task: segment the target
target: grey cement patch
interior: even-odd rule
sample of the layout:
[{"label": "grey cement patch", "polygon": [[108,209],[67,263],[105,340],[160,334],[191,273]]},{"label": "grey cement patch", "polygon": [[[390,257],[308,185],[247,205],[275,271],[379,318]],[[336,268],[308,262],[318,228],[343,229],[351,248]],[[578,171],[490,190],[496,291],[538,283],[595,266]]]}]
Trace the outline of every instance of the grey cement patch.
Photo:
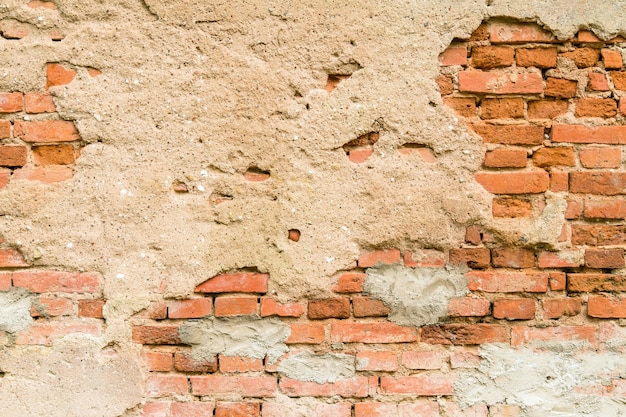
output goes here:
[{"label": "grey cement patch", "polygon": [[220,353],[229,356],[244,356],[261,359],[267,356],[270,363],[274,363],[277,359],[289,350],[284,341],[290,336],[290,326],[275,319],[262,319],[254,317],[238,317],[234,318],[208,318],[196,321],[188,321],[180,327],[179,334],[182,342],[192,346],[192,355],[198,358],[209,359]]},{"label": "grey cement patch", "polygon": [[306,351],[292,355],[280,363],[277,370],[290,378],[310,382],[325,383],[334,382],[339,379],[354,377],[356,371],[354,357],[342,354],[314,354]]},{"label": "grey cement patch", "polygon": [[522,417],[566,416],[571,417],[596,416],[626,416],[626,399],[622,397],[600,396],[589,394],[602,386],[610,386],[612,381],[620,377],[626,368],[626,356],[609,352],[597,353],[586,350],[577,355],[571,344],[564,345],[564,350],[553,344],[550,350],[534,351],[528,348],[520,348],[516,349],[505,345],[494,344],[482,346],[480,351],[481,363],[479,369],[462,373],[454,387],[460,403],[464,407],[483,402],[489,405],[500,403],[516,404],[522,407]]},{"label": "grey cement patch", "polygon": [[382,300],[391,310],[389,319],[399,324],[418,326],[437,323],[441,318],[446,316],[450,298],[461,296],[467,293],[467,281],[464,276],[464,269],[458,267],[432,268],[407,268],[397,265],[368,268],[363,291],[376,298]]},{"label": "grey cement patch", "polygon": [[0,292],[0,330],[12,333],[25,329],[33,322],[31,315],[32,296],[29,292],[21,290],[14,290],[6,292]]}]

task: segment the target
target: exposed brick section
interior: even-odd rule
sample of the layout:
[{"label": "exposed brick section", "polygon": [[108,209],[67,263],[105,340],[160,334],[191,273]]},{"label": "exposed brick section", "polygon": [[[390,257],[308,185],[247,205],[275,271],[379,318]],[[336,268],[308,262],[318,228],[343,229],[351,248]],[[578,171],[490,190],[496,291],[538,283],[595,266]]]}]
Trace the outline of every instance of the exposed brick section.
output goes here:
[{"label": "exposed brick section", "polygon": [[531,194],[542,193],[546,191],[550,185],[550,177],[546,171],[529,171],[527,172],[502,172],[498,173],[480,172],[475,174],[475,180],[479,183],[488,191],[494,194]]},{"label": "exposed brick section", "polygon": [[617,103],[614,99],[592,98],[582,98],[574,100],[576,108],[574,114],[578,117],[595,117],[606,118],[615,116],[617,113]]},{"label": "exposed brick section", "polygon": [[23,110],[23,93],[0,93],[0,113],[10,113],[19,112]]},{"label": "exposed brick section", "polygon": [[514,75],[508,74],[499,74],[490,72],[486,72],[478,71],[463,71],[459,73],[459,88],[461,92],[491,94],[539,94],[543,92],[543,82],[541,76],[535,73],[522,73]]},{"label": "exposed brick section", "polygon": [[579,193],[601,195],[613,195],[624,194],[626,191],[626,172],[572,172],[570,175],[570,191],[573,193]]},{"label": "exposed brick section", "polygon": [[533,292],[546,292],[548,288],[548,273],[542,272],[516,272],[484,271],[471,271],[466,274],[468,281],[468,288],[472,291],[481,291],[491,293]]},{"label": "exposed brick section", "polygon": [[611,245],[622,245],[626,244],[626,225],[590,225],[574,224],[572,227],[572,236],[571,240],[573,244],[578,245],[602,246]]},{"label": "exposed brick section", "polygon": [[[211,416],[214,410],[214,406],[212,402],[180,402],[176,403],[171,403],[171,409],[172,417],[188,417],[207,416]],[[248,414],[248,416],[252,416],[252,414]]]},{"label": "exposed brick section", "polygon": [[91,318],[103,318],[103,309],[105,304],[105,300],[79,300],[78,305],[78,317]]},{"label": "exposed brick section", "polygon": [[488,151],[485,155],[484,164],[485,167],[494,168],[524,168],[527,164],[527,153],[525,149],[499,148],[492,151]]},{"label": "exposed brick section", "polygon": [[264,317],[272,316],[291,317],[298,317],[302,316],[304,312],[304,308],[302,304],[298,303],[282,304],[270,298],[264,297],[261,300],[261,316]]},{"label": "exposed brick section", "polygon": [[52,346],[58,340],[68,335],[75,334],[86,335],[96,337],[102,336],[102,327],[100,323],[96,324],[68,321],[62,322],[52,322],[32,325],[25,330],[18,333],[15,343],[19,345],[37,345]]},{"label": "exposed brick section", "polygon": [[520,48],[516,50],[516,61],[518,66],[523,67],[534,67],[544,69],[557,67],[557,49],[553,47],[548,48]]},{"label": "exposed brick section", "polygon": [[568,112],[568,105],[567,101],[561,100],[534,100],[528,102],[528,119],[553,119]]},{"label": "exposed brick section", "polygon": [[343,274],[339,276],[337,284],[333,289],[334,292],[341,293],[357,293],[363,291],[363,285],[365,280],[366,274],[362,273],[349,272]]},{"label": "exposed brick section", "polygon": [[251,358],[247,357],[233,357],[221,355],[219,357],[219,368],[221,372],[226,373],[258,372],[264,370],[263,361],[260,359]]},{"label": "exposed brick section", "polygon": [[393,351],[359,351],[356,356],[356,366],[357,370],[366,371],[372,371],[393,372],[397,371],[399,367],[398,362],[397,353]]},{"label": "exposed brick section", "polygon": [[471,268],[485,268],[489,266],[490,262],[490,251],[486,248],[455,248],[450,250],[449,257],[450,263],[455,265],[460,264],[467,264]]},{"label": "exposed brick section", "polygon": [[582,143],[624,144],[626,144],[626,126],[596,126],[570,125],[555,124],[552,129],[552,141],[557,142]]},{"label": "exposed brick section", "polygon": [[598,73],[589,73],[589,80],[588,89],[591,91],[609,91],[610,88],[608,82],[607,78],[604,74]]},{"label": "exposed brick section", "polygon": [[209,376],[194,376],[190,377],[192,392],[193,395],[222,395],[237,392],[246,397],[274,397],[277,389],[277,381],[275,377],[262,376],[256,377],[211,375]]},{"label": "exposed brick section", "polygon": [[25,112],[30,113],[36,114],[41,113],[51,113],[56,111],[55,105],[52,97],[49,93],[43,92],[29,92],[25,94],[24,101],[24,108]]},{"label": "exposed brick section", "polygon": [[[0,248],[0,268],[15,267],[25,267],[29,265],[20,251],[16,249],[12,248]],[[23,281],[19,281],[20,283]]]},{"label": "exposed brick section", "polygon": [[329,299],[309,300],[308,305],[308,318],[311,319],[344,318],[348,318],[350,315],[350,303],[348,298],[327,298]]},{"label": "exposed brick section", "polygon": [[601,52],[602,60],[606,69],[619,69],[623,66],[622,57],[621,53],[618,50],[602,48]]},{"label": "exposed brick section", "polygon": [[513,125],[478,125],[474,124],[469,126],[483,138],[484,142],[489,143],[512,145],[540,145],[543,141],[543,136],[544,128],[539,126]]},{"label": "exposed brick section", "polygon": [[150,375],[146,382],[145,392],[150,397],[164,397],[179,394],[184,394],[188,392],[188,380],[186,376],[178,375]]},{"label": "exposed brick section", "polygon": [[354,297],[352,300],[353,311],[354,317],[386,317],[390,313],[390,309],[381,301],[373,298],[367,297]]},{"label": "exposed brick section", "polygon": [[512,320],[529,320],[535,318],[535,302],[533,299],[523,298],[509,298],[505,299],[498,299],[494,301],[493,308],[493,314],[494,318]]},{"label": "exposed brick section", "polygon": [[358,343],[395,343],[412,342],[417,340],[417,333],[415,328],[411,327],[405,327],[390,323],[382,323],[378,322],[368,323],[346,322],[336,322],[331,325],[331,338],[333,342]]},{"label": "exposed brick section", "polygon": [[145,350],[142,353],[142,357],[146,366],[147,366],[148,370],[158,372],[167,372],[173,369],[173,354],[170,352],[153,351]]},{"label": "exposed brick section", "polygon": [[95,293],[99,291],[101,279],[100,275],[96,273],[76,273],[52,271],[22,271],[18,272],[13,272],[13,286],[26,288],[31,291],[36,293],[53,292],[76,293]]},{"label": "exposed brick section", "polygon": [[[63,298],[49,298],[41,297],[31,306],[31,316],[35,317],[58,316],[67,316],[72,314],[74,309],[74,304],[71,299]],[[90,300],[80,300],[79,303],[87,301],[92,301]],[[9,288],[7,287],[3,289],[1,287],[0,289],[5,290]],[[80,315],[80,306],[79,308],[79,317]]]},{"label": "exposed brick section", "polygon": [[215,409],[215,417],[256,417],[260,416],[261,407],[260,403],[256,402],[218,402]]},{"label": "exposed brick section", "polygon": [[533,209],[532,203],[528,200],[512,198],[494,198],[492,204],[492,213],[493,217],[501,217],[516,218],[529,217],[532,215]]},{"label": "exposed brick section", "polygon": [[64,142],[71,142],[80,139],[79,133],[72,121],[59,120],[39,121],[26,121],[16,120],[14,126],[14,134],[26,142],[37,143]]},{"label": "exposed brick section", "polygon": [[451,46],[442,53],[439,58],[440,64],[444,66],[461,65],[466,65],[468,60],[467,57],[467,48],[464,46]]},{"label": "exposed brick section", "polygon": [[545,97],[564,98],[573,98],[576,94],[577,86],[577,82],[572,80],[563,79],[559,78],[549,77],[546,81],[546,85],[544,93]]},{"label": "exposed brick section", "polygon": [[626,318],[626,298],[620,298],[596,296],[591,296],[588,301],[587,310],[589,316],[597,318]]},{"label": "exposed brick section", "polygon": [[202,298],[200,299],[184,300],[175,302],[171,302],[168,306],[168,317],[173,319],[192,318],[200,318],[211,314],[212,308],[212,300],[207,298]]},{"label": "exposed brick section", "polygon": [[397,249],[391,249],[387,250],[378,250],[371,252],[362,253],[359,257],[357,263],[359,267],[365,268],[374,266],[378,264],[392,264],[400,262],[401,252]]},{"label": "exposed brick section", "polygon": [[534,251],[526,249],[516,248],[496,248],[491,251],[492,263],[495,267],[514,268],[531,268],[535,266],[535,262]]},{"label": "exposed brick section", "polygon": [[402,351],[401,362],[405,368],[415,370],[420,369],[424,370],[441,369],[443,366],[445,355],[440,351],[407,351],[403,352]]},{"label": "exposed brick section", "polygon": [[626,291],[626,277],[621,275],[594,273],[573,273],[568,275],[568,290],[572,292],[597,292],[602,291],[611,292]]},{"label": "exposed brick section", "polygon": [[76,71],[72,69],[69,69],[62,65],[57,63],[49,63],[47,66],[47,76],[46,91],[50,87],[65,85],[71,83],[75,76]]},{"label": "exposed brick section", "polygon": [[585,266],[592,268],[619,268],[624,267],[624,251],[622,248],[602,249],[596,249],[588,248],[585,252]]},{"label": "exposed brick section", "polygon": [[439,89],[440,94],[445,95],[451,94],[453,90],[453,83],[451,78],[446,76],[441,75],[437,77],[436,82]]},{"label": "exposed brick section", "polygon": [[318,344],[323,342],[325,338],[325,328],[323,324],[309,323],[291,323],[290,326],[291,332],[285,343],[290,344]]},{"label": "exposed brick section", "polygon": [[229,292],[252,293],[266,293],[269,279],[269,275],[260,273],[250,272],[235,272],[237,273],[220,274],[202,283],[195,288],[195,292],[202,293],[218,293]]},{"label": "exposed brick section", "polygon": [[586,168],[619,168],[621,164],[622,154],[621,156],[621,149],[613,148],[587,147],[580,150],[579,155],[581,165]]},{"label": "exposed brick section", "polygon": [[553,42],[555,39],[551,33],[545,30],[535,23],[499,22],[491,22],[488,24],[489,38],[492,43],[538,43]]},{"label": "exposed brick section", "polygon": [[404,252],[403,256],[404,262],[404,266],[409,267],[443,267],[446,262],[446,257],[444,253],[437,250],[427,249],[423,249],[410,252]]},{"label": "exposed brick section", "polygon": [[215,308],[214,313],[216,317],[247,315],[256,315],[258,312],[258,299],[255,297],[219,297],[215,299],[214,308]]},{"label": "exposed brick section", "polygon": [[599,56],[599,50],[592,48],[578,48],[573,51],[560,54],[560,56],[564,58],[571,59],[575,64],[579,68],[586,68],[594,66],[598,62]]},{"label": "exposed brick section", "polygon": [[524,116],[524,100],[521,98],[505,98],[497,99],[486,99],[482,100],[480,106],[482,119],[493,119],[520,118]]},{"label": "exposed brick section", "polygon": [[491,304],[488,299],[471,297],[457,297],[450,300],[448,307],[448,315],[451,317],[480,317],[489,315]]},{"label": "exposed brick section", "polygon": [[511,330],[511,345],[516,346],[539,342],[549,342],[586,341],[590,343],[594,343],[595,327],[591,326],[567,326],[539,328],[520,326],[514,326]]},{"label": "exposed brick section", "polygon": [[421,337],[422,342],[431,344],[456,345],[476,345],[486,343],[507,342],[509,338],[508,328],[503,326],[487,324],[445,324],[441,325],[427,326],[422,328]]},{"label": "exposed brick section", "polygon": [[509,66],[513,64],[514,60],[514,55],[515,53],[513,49],[509,47],[499,46],[480,46],[472,48],[471,66],[482,69],[490,69]]},{"label": "exposed brick section", "polygon": [[557,299],[546,299],[542,302],[544,313],[544,317],[550,319],[557,319],[566,316],[575,316],[581,313],[582,307],[582,300],[579,298],[559,298]]},{"label": "exposed brick section", "polygon": [[540,252],[537,257],[539,268],[559,268],[578,267],[583,264],[582,252],[577,249],[572,249],[568,250],[563,250],[559,252]]},{"label": "exposed brick section", "polygon": [[189,352],[183,351],[177,351],[174,355],[174,368],[179,371],[185,372],[204,373],[211,373],[217,371],[218,365],[217,358],[209,359],[204,359],[194,358]]},{"label": "exposed brick section", "polygon": [[626,201],[620,199],[616,200],[610,200],[588,201],[585,203],[584,212],[584,217],[591,219],[622,219],[626,218]]},{"label": "exposed brick section", "polygon": [[474,98],[458,97],[444,97],[444,103],[455,110],[455,112],[461,116],[467,117],[471,117],[476,115],[476,101]]},{"label": "exposed brick section", "polygon": [[32,148],[34,159],[36,165],[69,165],[74,163],[76,155],[76,153],[73,145],[55,145],[37,146]]},{"label": "exposed brick section", "polygon": [[170,325],[146,325],[144,326],[134,326],[132,329],[132,338],[133,342],[148,345],[175,345],[181,343],[178,333],[178,326]]},{"label": "exposed brick section", "polygon": [[381,393],[389,395],[394,394],[420,396],[428,396],[451,395],[454,393],[454,378],[448,375],[436,374],[431,373],[427,376],[390,377],[381,377],[380,388]]},{"label": "exposed brick section", "polygon": [[338,380],[333,383],[320,384],[313,382],[305,382],[283,377],[280,381],[280,388],[283,393],[290,397],[310,396],[323,397],[331,397],[335,396],[348,397],[363,398],[368,396],[369,386],[369,382],[367,377],[357,377],[353,378]]},{"label": "exposed brick section", "polygon": [[550,148],[541,148],[534,152],[532,159],[535,166],[541,167],[564,166],[575,166],[575,158],[574,149],[570,147],[552,147]]}]

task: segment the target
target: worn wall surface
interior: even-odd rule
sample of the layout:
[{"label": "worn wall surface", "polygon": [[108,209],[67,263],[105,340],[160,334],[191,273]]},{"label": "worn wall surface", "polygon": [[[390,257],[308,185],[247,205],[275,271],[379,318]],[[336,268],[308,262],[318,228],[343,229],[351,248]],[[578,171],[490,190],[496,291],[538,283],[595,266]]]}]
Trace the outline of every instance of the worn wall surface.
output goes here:
[{"label": "worn wall surface", "polygon": [[214,1],[180,0],[43,1],[4,0],[0,10],[0,416],[132,417],[243,416],[476,416],[626,416],[626,284],[624,254],[626,239],[626,175],[623,149],[626,141],[626,1],[467,0],[413,1]]}]

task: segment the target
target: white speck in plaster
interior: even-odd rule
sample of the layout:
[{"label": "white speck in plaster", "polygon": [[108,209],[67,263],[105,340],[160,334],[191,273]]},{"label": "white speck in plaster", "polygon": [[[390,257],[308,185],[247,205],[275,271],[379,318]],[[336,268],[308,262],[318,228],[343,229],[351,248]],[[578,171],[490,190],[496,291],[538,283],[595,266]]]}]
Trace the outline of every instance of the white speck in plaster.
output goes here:
[{"label": "white speck in plaster", "polygon": [[341,226],[341,229],[345,231],[349,231],[348,227],[346,226]]},{"label": "white speck in plaster", "polygon": [[123,278],[125,277],[124,274],[120,273],[119,273],[115,275],[117,276],[115,277],[119,280],[125,279]]},{"label": "white speck in plaster", "polygon": [[69,249],[73,248],[73,244],[74,243],[70,242],[68,243],[67,243],[66,247]]},{"label": "white speck in plaster", "polygon": [[201,170],[200,173],[201,176],[204,177],[208,177],[208,172],[205,170]]},{"label": "white speck in plaster", "polygon": [[205,188],[201,185],[197,185],[197,187],[198,191],[203,192],[205,191]]},{"label": "white speck in plaster", "polygon": [[145,258],[146,256],[147,255],[143,252],[141,252],[140,255],[141,258]]},{"label": "white speck in plaster", "polygon": [[27,115],[26,115],[22,118],[26,121],[30,120],[30,117]]},{"label": "white speck in plaster", "polygon": [[326,257],[326,261],[329,263],[333,262],[336,259],[333,257]]}]

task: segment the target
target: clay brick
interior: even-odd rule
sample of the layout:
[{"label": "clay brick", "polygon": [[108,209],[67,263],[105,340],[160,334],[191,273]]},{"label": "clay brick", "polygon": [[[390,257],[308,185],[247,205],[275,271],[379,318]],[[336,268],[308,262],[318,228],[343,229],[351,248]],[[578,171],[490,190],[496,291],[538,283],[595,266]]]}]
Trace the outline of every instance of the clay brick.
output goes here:
[{"label": "clay brick", "polygon": [[326,299],[309,300],[308,305],[308,318],[311,319],[344,318],[348,318],[350,315],[350,303],[348,298],[330,298]]},{"label": "clay brick", "polygon": [[258,169],[247,169],[249,170],[245,171],[243,175],[246,180],[252,182],[263,182],[269,179],[270,177],[270,173],[268,172],[262,171]]},{"label": "clay brick", "polygon": [[29,35],[31,32],[29,25],[13,20],[3,20],[0,25],[0,32],[1,36],[5,39],[21,39]]},{"label": "clay brick", "polygon": [[[260,416],[261,406],[259,402],[218,402],[215,411],[215,417],[256,417]],[[211,416],[213,414],[207,414],[207,416]]]},{"label": "clay brick", "polygon": [[448,316],[453,317],[482,317],[490,314],[490,304],[489,300],[483,298],[467,297],[458,297],[450,299],[448,306]]},{"label": "clay brick", "polygon": [[258,372],[264,370],[263,360],[254,358],[244,357],[226,356],[219,354],[219,368],[222,373],[231,373],[254,372]]},{"label": "clay brick", "polygon": [[534,267],[535,261],[534,252],[531,250],[520,248],[494,248],[491,252],[492,262],[493,266],[507,268],[530,268]]},{"label": "clay brick", "polygon": [[595,343],[595,326],[571,326],[551,327],[537,328],[522,326],[514,326],[511,330],[511,346],[519,346],[539,342],[552,342],[577,341],[581,340],[591,343]]},{"label": "clay brick", "polygon": [[347,272],[339,276],[337,284],[333,287],[333,291],[339,293],[357,293],[363,291],[363,285],[365,280],[366,274],[362,273],[351,272]]},{"label": "clay brick", "polygon": [[0,120],[0,138],[9,138],[11,135],[11,122],[8,120]]},{"label": "clay brick", "polygon": [[550,177],[546,171],[526,171],[524,172],[500,172],[496,173],[486,172],[479,172],[474,175],[475,179],[479,183],[488,191],[494,194],[525,194],[542,193],[546,191],[550,184]]},{"label": "clay brick", "polygon": [[354,312],[353,310],[354,317],[386,317],[390,313],[390,309],[381,301],[373,298],[367,297],[353,297],[352,303]]},{"label": "clay brick", "polygon": [[133,326],[132,331],[132,338],[133,342],[148,345],[175,345],[181,343],[178,333],[178,326],[170,325],[165,326],[149,325],[143,326]]},{"label": "clay brick", "polygon": [[588,89],[591,91],[609,91],[609,86],[608,81],[605,75],[600,73],[589,73],[589,80]]},{"label": "clay brick", "polygon": [[617,148],[586,147],[581,149],[579,155],[581,164],[586,168],[620,168],[622,158],[621,149]]},{"label": "clay brick", "polygon": [[[619,110],[620,114],[625,115],[626,115],[626,97],[621,97],[619,103]],[[0,124],[0,126],[0,132],[2,129]]]},{"label": "clay brick", "polygon": [[555,124],[552,129],[552,140],[556,142],[583,143],[622,144],[626,144],[626,126],[594,126],[572,125],[565,125]]},{"label": "clay brick", "polygon": [[327,82],[324,88],[326,91],[331,92],[343,81],[349,78],[351,74],[328,74]]},{"label": "clay brick", "polygon": [[624,267],[624,251],[622,248],[602,249],[597,249],[587,248],[585,251],[585,266],[592,268],[620,268]]},{"label": "clay brick", "polygon": [[398,249],[389,249],[387,250],[376,250],[372,252],[366,252],[361,254],[357,262],[357,265],[362,268],[366,268],[374,266],[378,264],[394,264],[400,262],[401,254]]},{"label": "clay brick", "polygon": [[0,268],[19,267],[25,267],[29,265],[20,251],[16,249],[12,248],[0,248]]},{"label": "clay brick", "polygon": [[[399,417],[439,417],[439,404],[434,400],[417,400],[419,401],[403,402],[399,403],[398,406]],[[482,417],[480,416],[474,416],[477,417]]]},{"label": "clay brick", "polygon": [[17,287],[22,287],[36,293],[51,292],[78,293],[95,293],[100,290],[101,276],[96,273],[78,273],[51,271],[19,271],[13,273],[13,285]]},{"label": "clay brick", "polygon": [[298,303],[282,304],[270,298],[266,297],[261,297],[261,316],[264,317],[272,316],[289,317],[300,317],[304,312],[304,308],[302,304]]},{"label": "clay brick", "polygon": [[[213,402],[204,402],[195,401],[191,402],[175,402],[171,404],[171,409],[172,417],[205,417],[212,416],[214,408]],[[251,414],[246,416],[251,417]]]},{"label": "clay brick", "polygon": [[488,40],[489,38],[489,31],[487,25],[483,23],[476,29],[472,33],[469,40],[472,41]]},{"label": "clay brick", "polygon": [[522,67],[534,67],[543,69],[556,67],[557,61],[557,48],[520,48],[516,50],[516,58],[517,66]]},{"label": "clay brick", "polygon": [[621,69],[622,65],[622,56],[619,50],[609,49],[603,48],[601,51],[602,60],[604,64],[605,69]]},{"label": "clay brick", "polygon": [[354,416],[357,417],[398,417],[398,405],[394,403],[366,402],[368,403],[356,403],[354,407],[355,412]]},{"label": "clay brick", "polygon": [[575,158],[574,149],[571,147],[555,147],[545,148],[545,147],[539,149],[533,153],[533,157],[532,157],[534,165],[541,167],[564,166],[575,166]]},{"label": "clay brick", "polygon": [[362,149],[352,149],[348,151],[348,158],[350,162],[358,164],[365,162],[374,152],[374,150],[370,148],[366,148]]},{"label": "clay brick", "polygon": [[558,291],[565,290],[566,286],[566,274],[563,272],[553,271],[549,272],[549,276],[550,290],[554,291]]},{"label": "clay brick", "polygon": [[186,394],[188,391],[188,380],[186,376],[174,375],[150,375],[146,381],[145,390],[146,395],[153,398],[181,394]]},{"label": "clay brick", "polygon": [[1,169],[0,167],[0,189],[4,188],[7,184],[9,181],[11,177],[11,171],[7,169]]},{"label": "clay brick", "polygon": [[149,371],[160,372],[167,372],[172,370],[173,364],[173,354],[170,352],[143,350],[141,354],[145,364]]},{"label": "clay brick", "polygon": [[572,244],[577,245],[603,246],[608,245],[622,245],[626,244],[626,225],[590,225],[574,224],[572,227]]},{"label": "clay brick", "polygon": [[481,271],[471,271],[465,274],[468,281],[468,289],[471,291],[481,291],[489,293],[533,292],[546,292],[548,288],[548,273],[544,272],[529,272]]},{"label": "clay brick", "polygon": [[477,115],[476,107],[476,99],[468,97],[444,97],[444,103],[448,106],[455,110],[458,115],[465,117],[472,117]]},{"label": "clay brick", "polygon": [[48,298],[40,297],[31,307],[31,317],[41,317],[52,316],[52,317],[69,315],[73,313],[74,307],[72,300],[65,298]]},{"label": "clay brick", "polygon": [[492,151],[488,151],[485,155],[484,166],[492,168],[522,168],[527,166],[527,152],[523,149],[499,148]]},{"label": "clay brick", "polygon": [[582,252],[577,249],[566,249],[559,252],[549,252],[547,251],[539,252],[537,256],[539,268],[560,268],[577,267],[582,266],[583,260]]},{"label": "clay brick", "polygon": [[626,201],[622,199],[612,200],[590,201],[585,202],[584,213],[585,218],[594,219],[626,219]]},{"label": "clay brick", "polygon": [[442,324],[440,325],[432,325],[422,327],[421,338],[421,342],[430,344],[459,345],[477,345],[487,343],[507,342],[509,338],[509,329],[503,326],[488,324]]},{"label": "clay brick", "polygon": [[314,382],[306,382],[288,378],[281,378],[280,383],[281,392],[290,397],[312,396],[319,397],[334,397],[332,396],[364,398],[368,396],[369,386],[368,377],[358,376],[353,378],[336,380],[334,383],[319,384]]},{"label": "clay brick", "polygon": [[453,83],[451,78],[447,76],[441,75],[439,75],[435,80],[438,86],[440,94],[443,95],[448,95],[452,93],[453,91]]},{"label": "clay brick", "polygon": [[212,300],[209,298],[185,300],[171,302],[168,306],[168,317],[173,319],[196,318],[204,317],[211,314],[212,306]]},{"label": "clay brick", "polygon": [[268,285],[269,275],[260,273],[250,272],[238,272],[234,273],[221,274],[213,277],[197,286],[194,291],[198,293],[222,293],[226,292],[249,293],[266,293]]},{"label": "clay brick", "polygon": [[535,23],[494,22],[490,22],[488,26],[491,43],[526,43],[530,42],[535,43],[555,42],[554,36],[549,32],[545,30]]},{"label": "clay brick", "polygon": [[493,316],[498,319],[517,320],[529,320],[535,318],[535,302],[533,299],[525,298],[503,298],[494,300],[493,311]]},{"label": "clay brick", "polygon": [[255,297],[217,297],[215,300],[215,311],[214,313],[216,317],[244,315],[253,315],[258,314],[258,299]]},{"label": "clay brick", "polygon": [[[342,417],[352,417],[352,404],[347,402],[326,404],[322,402],[317,402],[312,404],[308,401],[306,407],[303,411],[302,404],[298,409],[306,416]],[[293,411],[292,406],[288,403],[275,403],[265,402],[263,405],[263,417],[283,417],[292,415]]]},{"label": "clay brick", "polygon": [[611,71],[610,74],[611,77],[615,88],[619,90],[626,90],[626,72]]},{"label": "clay brick", "polygon": [[575,106],[575,115],[578,117],[597,117],[606,118],[615,116],[617,113],[617,104],[614,99],[606,98],[581,98],[574,100]]},{"label": "clay brick", "polygon": [[471,65],[476,68],[485,69],[490,69],[509,66],[513,64],[514,60],[514,51],[512,48],[503,46],[477,46],[472,48],[471,59]]},{"label": "clay brick", "polygon": [[46,91],[51,87],[57,86],[64,85],[71,83],[74,78],[76,74],[75,70],[66,68],[62,65],[57,63],[48,63],[47,66],[47,74]]},{"label": "clay brick", "polygon": [[194,372],[209,373],[216,372],[218,367],[218,362],[216,356],[209,360],[210,359],[195,359],[189,352],[183,351],[176,351],[174,355],[174,367],[177,371],[184,372]]},{"label": "clay brick", "polygon": [[49,93],[45,92],[29,92],[25,94],[24,105],[26,113],[37,114],[42,113],[55,112],[56,110],[54,102],[52,97]]},{"label": "clay brick", "polygon": [[465,369],[475,369],[480,367],[481,359],[477,351],[473,350],[472,348],[462,349],[457,349],[454,351],[450,352],[450,364],[452,369],[462,368]]},{"label": "clay brick", "polygon": [[143,406],[142,410],[141,417],[168,417],[170,409],[170,402],[154,402],[152,403],[148,403]]},{"label": "clay brick", "polygon": [[545,97],[566,98],[571,98],[576,95],[577,85],[577,81],[556,78],[552,77],[548,77],[546,81],[546,87],[544,93]]},{"label": "clay brick", "polygon": [[579,298],[559,298],[557,299],[546,299],[542,301],[544,313],[544,317],[550,319],[557,319],[564,316],[575,316],[581,313],[582,307],[582,300]]},{"label": "clay brick", "polygon": [[481,113],[480,116],[483,119],[519,118],[524,117],[524,100],[521,98],[495,98],[491,99],[483,99],[480,104]]},{"label": "clay brick", "polygon": [[565,219],[572,220],[572,219],[576,219],[580,217],[582,213],[582,203],[577,201],[572,200],[568,200],[567,203],[565,214]]},{"label": "clay brick", "polygon": [[356,356],[356,369],[359,371],[372,371],[393,372],[397,371],[399,367],[398,364],[397,353],[394,351],[359,351]]},{"label": "clay brick", "polygon": [[550,190],[554,192],[564,192],[568,191],[569,183],[569,177],[567,172],[559,171],[552,169],[550,173]]},{"label": "clay brick", "polygon": [[626,277],[622,275],[605,274],[597,273],[573,273],[568,275],[568,291],[575,292],[598,292],[602,291],[611,292],[619,292],[626,291]]},{"label": "clay brick", "polygon": [[284,343],[289,344],[318,344],[323,342],[325,338],[325,326],[322,324],[312,323],[290,323],[290,334]]},{"label": "clay brick", "polygon": [[58,120],[36,121],[28,121],[16,120],[14,124],[14,130],[15,136],[20,138],[27,142],[41,143],[58,142],[68,142],[80,139],[80,135],[72,121]]},{"label": "clay brick", "polygon": [[422,249],[409,252],[404,252],[403,256],[404,262],[404,266],[409,267],[443,267],[447,261],[444,253],[440,251],[431,249]]},{"label": "clay brick", "polygon": [[13,176],[14,179],[22,179],[34,181],[39,181],[46,184],[64,181],[73,177],[73,170],[71,166],[51,165],[48,166],[26,167],[15,170]]},{"label": "clay brick", "polygon": [[21,112],[23,108],[23,94],[19,92],[13,93],[0,93],[0,113],[8,113]]},{"label": "clay brick", "polygon": [[401,361],[402,364],[405,368],[413,370],[430,370],[441,369],[443,366],[445,357],[443,353],[439,351],[406,351],[402,352]]},{"label": "clay brick", "polygon": [[449,262],[454,265],[463,264],[467,264],[471,268],[487,268],[490,263],[490,251],[486,248],[452,248],[449,253]]},{"label": "clay brick", "polygon": [[430,396],[453,395],[455,378],[453,376],[433,373],[429,373],[428,375],[424,376],[419,375],[415,376],[399,377],[381,377],[380,386],[380,393],[387,395],[394,395],[392,394],[419,396]]},{"label": "clay brick", "polygon": [[331,325],[331,339],[333,342],[354,343],[398,343],[413,342],[417,340],[417,335],[415,327],[406,327],[384,322],[364,323],[336,322]]},{"label": "clay brick", "polygon": [[626,172],[570,172],[570,191],[573,193],[580,193],[602,195],[613,195],[624,194],[626,187]]},{"label": "clay brick", "polygon": [[494,198],[492,205],[492,213],[493,217],[502,217],[515,218],[528,217],[532,216],[533,207],[531,202],[527,200],[511,198]]},{"label": "clay brick", "polygon": [[56,145],[36,146],[32,148],[34,159],[36,165],[70,165],[74,163],[75,159],[75,151],[73,145],[65,144],[63,145]]},{"label": "clay brick", "polygon": [[591,31],[586,30],[582,30],[578,32],[577,37],[577,41],[580,43],[601,43],[602,41]]},{"label": "clay brick", "polygon": [[439,57],[439,61],[442,66],[467,65],[467,47],[463,46],[451,46],[446,49]]},{"label": "clay brick", "polygon": [[626,298],[622,298],[598,296],[590,296],[588,301],[587,308],[588,315],[591,317],[600,318],[626,318]]},{"label": "clay brick", "polygon": [[481,232],[481,228],[480,226],[472,225],[473,226],[468,226],[466,229],[465,241],[466,243],[470,243],[474,245],[479,245],[482,240]]},{"label": "clay brick", "polygon": [[543,80],[540,74],[534,73],[502,74],[474,70],[459,72],[459,88],[460,92],[494,94],[541,94],[543,91]]},{"label": "clay brick", "polygon": [[159,302],[153,302],[146,308],[138,313],[137,313],[135,317],[144,318],[148,318],[158,320],[167,318],[167,307],[165,303]]},{"label": "clay brick", "polygon": [[0,273],[0,291],[7,291],[12,285],[11,277],[11,273]]},{"label": "clay brick", "polygon": [[50,323],[34,324],[25,330],[18,333],[15,343],[19,345],[37,345],[52,346],[55,341],[71,334],[79,334],[83,336],[101,337],[102,333],[102,328],[101,324],[86,324],[82,322],[75,323],[73,322],[52,322]]},{"label": "clay brick", "polygon": [[105,304],[105,300],[79,300],[78,305],[78,317],[87,318],[103,318],[103,309]]},{"label": "clay brick", "polygon": [[595,66],[599,59],[600,52],[598,49],[590,48],[578,48],[573,51],[562,53],[559,56],[564,58],[571,59],[575,64],[578,68],[586,68]]},{"label": "clay brick", "polygon": [[568,112],[568,105],[567,101],[561,100],[534,100],[528,102],[528,119],[552,119]]}]

